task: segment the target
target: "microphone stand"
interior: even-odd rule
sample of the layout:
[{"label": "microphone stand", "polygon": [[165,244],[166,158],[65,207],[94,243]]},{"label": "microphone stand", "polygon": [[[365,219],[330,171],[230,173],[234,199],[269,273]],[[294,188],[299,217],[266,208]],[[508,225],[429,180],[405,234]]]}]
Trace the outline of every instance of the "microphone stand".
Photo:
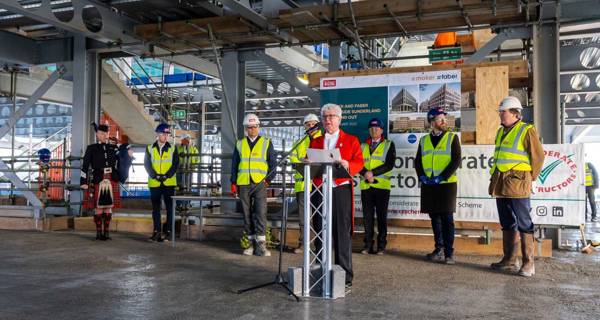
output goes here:
[{"label": "microphone stand", "polygon": [[278,285],[286,289],[289,295],[293,296],[298,303],[300,301],[299,297],[287,286],[288,282],[284,278],[282,272],[282,256],[286,241],[287,225],[288,216],[286,190],[286,179],[285,174],[288,156],[297,149],[299,145],[303,143],[305,139],[310,139],[310,134],[315,131],[321,129],[318,127],[313,127],[305,132],[305,136],[293,145],[290,151],[284,153],[281,159],[260,182],[250,189],[249,193],[252,193],[266,178],[275,173],[278,167],[283,164],[282,185],[282,200],[283,198],[282,214],[281,237],[279,249],[278,264],[278,271],[273,281],[261,284],[249,288],[237,290],[238,295],[239,294],[272,285]]}]

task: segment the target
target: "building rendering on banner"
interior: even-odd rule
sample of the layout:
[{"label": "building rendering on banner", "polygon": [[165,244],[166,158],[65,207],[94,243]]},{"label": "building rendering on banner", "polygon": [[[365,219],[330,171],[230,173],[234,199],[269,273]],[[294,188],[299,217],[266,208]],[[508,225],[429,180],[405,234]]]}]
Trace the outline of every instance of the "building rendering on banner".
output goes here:
[{"label": "building rendering on banner", "polygon": [[443,84],[440,88],[433,93],[429,98],[421,102],[420,109],[421,112],[425,112],[429,111],[433,107],[442,107],[448,111],[456,111],[460,110],[461,102],[461,96],[460,92],[457,92],[451,88],[447,84]]},{"label": "building rendering on banner", "polygon": [[391,112],[417,112],[417,108],[418,104],[414,96],[407,91],[404,87],[393,99],[391,105]]}]

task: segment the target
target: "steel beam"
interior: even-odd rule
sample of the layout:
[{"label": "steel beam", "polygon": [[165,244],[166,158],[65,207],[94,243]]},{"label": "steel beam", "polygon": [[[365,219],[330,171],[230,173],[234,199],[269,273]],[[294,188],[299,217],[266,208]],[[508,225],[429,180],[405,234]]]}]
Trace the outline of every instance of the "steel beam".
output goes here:
[{"label": "steel beam", "polygon": [[[559,26],[557,22],[555,23],[546,23],[534,26],[533,31],[533,100],[534,122],[544,142],[548,144],[560,142],[560,62],[559,35]],[[544,21],[550,19],[555,18],[558,9],[556,3],[543,2],[542,7],[543,8],[541,17]]]},{"label": "steel beam", "polygon": [[329,47],[329,56],[328,67],[329,71],[337,71],[340,69],[341,65],[341,46],[340,42],[334,42],[336,43],[332,43]]},{"label": "steel beam", "polygon": [[500,30],[495,37],[491,39],[482,47],[476,52],[468,58],[466,59],[465,64],[471,64],[481,62],[486,56],[490,54],[494,51],[504,42],[511,39],[528,39],[532,37],[532,31],[531,27],[520,27],[518,28],[508,28]]},{"label": "steel beam", "polygon": [[[86,50],[86,40],[84,36],[76,35],[74,41],[74,56],[72,69],[73,77],[73,95],[72,114],[71,147],[70,154],[74,156],[82,156],[87,145],[93,141],[93,133],[91,129],[90,122],[98,120],[100,109],[99,104],[100,68],[100,60],[97,53]],[[71,183],[78,184],[80,179],[80,170],[72,170]],[[81,201],[83,195],[79,192],[71,192],[71,201],[76,203]],[[72,165],[79,166],[80,161],[74,161]],[[77,206],[73,206],[75,211],[79,211]]]},{"label": "steel beam", "polygon": [[[245,62],[240,60],[238,52],[225,52],[223,58],[223,77],[222,81],[227,85],[225,87],[227,99],[222,99],[221,117],[220,121],[221,133],[221,145],[222,153],[229,155],[233,153],[237,139],[243,137],[243,130],[242,121],[244,116],[245,102]],[[222,160],[221,171],[221,184],[223,193],[229,192],[230,188],[231,168],[231,158]],[[235,211],[234,204],[223,204],[228,211]],[[232,119],[235,126],[235,129],[232,125]],[[232,105],[226,104],[228,100]]]},{"label": "steel beam", "polygon": [[[72,1],[74,12],[73,19],[69,22],[64,22],[58,19],[51,10],[50,1],[42,1],[41,6],[33,10],[24,8],[17,0],[4,0],[0,2],[0,8],[3,8],[13,13],[22,15],[41,22],[52,25],[58,28],[82,35],[104,42],[108,42],[120,44],[125,43],[139,42],[139,40],[133,37],[134,34],[133,29],[135,22],[131,19],[114,11],[110,8],[98,3],[97,1],[83,0]],[[89,30],[84,21],[83,16],[84,7],[87,11],[94,7],[100,15],[102,22],[102,28],[96,32]]]},{"label": "steel beam", "polygon": [[311,99],[318,104],[319,100],[319,96],[317,92],[313,91],[313,89],[302,83],[297,77],[296,73],[287,69],[282,66],[280,61],[267,54],[262,50],[256,50],[254,51],[246,51],[242,53],[242,60],[247,61],[258,60],[263,62],[272,69],[274,70],[285,79],[285,81],[289,83],[291,87],[298,89],[302,94],[307,96]]}]

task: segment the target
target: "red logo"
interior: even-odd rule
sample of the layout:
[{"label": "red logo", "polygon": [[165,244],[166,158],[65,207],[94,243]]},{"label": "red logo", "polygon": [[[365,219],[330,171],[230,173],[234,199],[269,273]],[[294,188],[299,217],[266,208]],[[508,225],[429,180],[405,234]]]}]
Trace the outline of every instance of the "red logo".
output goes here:
[{"label": "red logo", "polygon": [[335,87],[336,85],[336,81],[335,79],[333,80],[323,80],[323,87]]}]

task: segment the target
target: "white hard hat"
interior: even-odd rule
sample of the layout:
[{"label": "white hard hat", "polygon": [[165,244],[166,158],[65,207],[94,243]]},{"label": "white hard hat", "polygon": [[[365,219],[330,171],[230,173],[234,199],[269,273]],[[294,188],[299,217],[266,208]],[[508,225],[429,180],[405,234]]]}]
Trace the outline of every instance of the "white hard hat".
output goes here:
[{"label": "white hard hat", "polygon": [[258,116],[255,114],[249,113],[244,117],[243,124],[244,126],[255,125],[259,125],[260,123]]},{"label": "white hard hat", "polygon": [[502,111],[512,109],[522,110],[523,108],[519,99],[513,96],[508,96],[502,100],[499,106],[499,111]]},{"label": "white hard hat", "polygon": [[312,113],[308,114],[304,117],[303,123],[306,123],[310,121],[314,121],[319,122],[319,120],[318,116]]},{"label": "white hard hat", "polygon": [[185,133],[185,135],[184,133],[181,137],[181,139],[189,139],[191,138],[190,134]]}]

